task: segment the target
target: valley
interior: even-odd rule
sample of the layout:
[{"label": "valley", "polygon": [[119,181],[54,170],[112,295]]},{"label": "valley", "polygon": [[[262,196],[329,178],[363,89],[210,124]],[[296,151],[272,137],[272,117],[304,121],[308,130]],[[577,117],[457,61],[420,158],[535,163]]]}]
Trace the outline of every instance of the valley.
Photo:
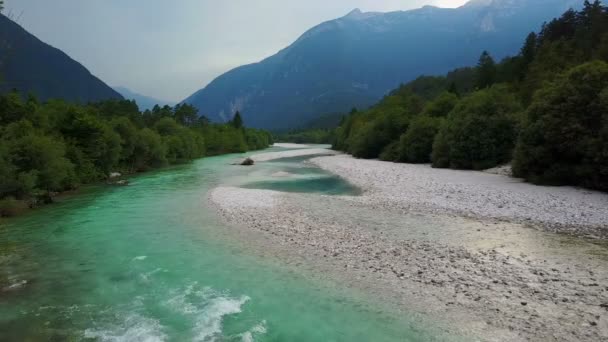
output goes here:
[{"label": "valley", "polygon": [[315,342],[608,341],[608,6],[601,0],[567,0],[255,1],[74,1],[0,0],[0,341],[198,342]]}]

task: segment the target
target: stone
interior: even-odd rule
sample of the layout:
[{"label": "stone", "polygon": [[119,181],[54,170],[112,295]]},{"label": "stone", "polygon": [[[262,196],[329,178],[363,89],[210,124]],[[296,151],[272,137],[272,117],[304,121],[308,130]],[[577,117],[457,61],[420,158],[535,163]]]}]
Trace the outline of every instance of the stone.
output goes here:
[{"label": "stone", "polygon": [[250,158],[246,158],[246,159],[242,161],[240,165],[247,166],[253,166],[255,162],[254,161],[254,160]]}]

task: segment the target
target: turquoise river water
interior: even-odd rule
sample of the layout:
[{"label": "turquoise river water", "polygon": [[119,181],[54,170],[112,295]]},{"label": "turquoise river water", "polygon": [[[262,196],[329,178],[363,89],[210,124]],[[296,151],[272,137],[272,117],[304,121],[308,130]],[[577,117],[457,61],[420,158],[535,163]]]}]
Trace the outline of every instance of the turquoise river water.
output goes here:
[{"label": "turquoise river water", "polygon": [[[207,192],[220,184],[291,191],[311,191],[329,194],[347,193],[354,194],[357,190],[340,179],[302,163],[302,159],[288,159],[265,163],[249,168],[229,165],[238,155],[204,158],[193,163],[133,177],[129,187],[96,186],[48,207],[0,223],[0,341],[366,341],[425,341],[430,337],[414,328],[405,318],[392,315],[380,307],[344,289],[316,281],[275,260],[255,256],[220,233],[228,229],[206,203]],[[278,171],[294,175],[287,180],[269,176]]]}]

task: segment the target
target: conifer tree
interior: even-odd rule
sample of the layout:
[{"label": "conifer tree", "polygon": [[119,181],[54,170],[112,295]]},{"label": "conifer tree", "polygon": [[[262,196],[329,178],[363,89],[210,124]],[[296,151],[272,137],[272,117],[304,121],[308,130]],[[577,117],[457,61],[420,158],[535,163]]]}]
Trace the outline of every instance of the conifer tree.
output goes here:
[{"label": "conifer tree", "polygon": [[476,87],[479,89],[483,89],[487,88],[491,86],[495,83],[497,71],[496,64],[494,60],[488,52],[484,51],[480,57],[477,68],[477,72]]},{"label": "conifer tree", "polygon": [[231,125],[236,128],[239,129],[243,128],[243,121],[241,115],[239,111],[236,111],[232,121],[231,120]]}]

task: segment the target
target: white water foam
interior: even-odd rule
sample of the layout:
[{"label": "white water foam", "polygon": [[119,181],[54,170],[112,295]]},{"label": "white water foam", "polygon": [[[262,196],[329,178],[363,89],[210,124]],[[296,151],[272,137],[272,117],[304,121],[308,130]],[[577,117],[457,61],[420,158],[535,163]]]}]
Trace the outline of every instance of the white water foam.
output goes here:
[{"label": "white water foam", "polygon": [[18,280],[5,287],[4,286],[1,290],[6,292],[16,290],[26,285],[29,282],[26,280]]},{"label": "white water foam", "polygon": [[156,268],[155,270],[145,273],[141,273],[139,276],[141,281],[147,283],[150,281],[150,277],[155,274],[160,272],[164,271],[164,270],[160,268]]},{"label": "white water foam", "polygon": [[[223,321],[226,316],[241,313],[243,305],[251,299],[247,295],[235,298],[207,287],[202,287],[195,282],[186,287],[170,292],[169,298],[162,303],[170,311],[181,316],[192,324],[190,341],[209,342],[222,341],[225,337],[222,330]],[[161,322],[143,314],[143,297],[139,296],[128,305],[128,314],[117,314],[118,321],[112,325],[99,328],[92,328],[85,330],[84,337],[90,339],[94,339],[104,342],[121,342],[125,341],[148,342],[157,342],[166,341],[172,339],[167,334],[167,327],[163,327]],[[245,332],[232,336],[231,340],[236,339],[246,342],[253,342],[257,336],[266,333],[266,321],[262,321]]]},{"label": "white water foam", "polygon": [[251,328],[250,330],[240,335],[241,339],[242,342],[255,342],[255,336],[258,335],[262,335],[266,333],[267,331],[266,322],[265,320]]},{"label": "white water foam", "polygon": [[205,308],[205,311],[199,316],[194,329],[195,336],[193,341],[208,342],[216,341],[222,331],[222,321],[224,316],[236,314],[243,312],[241,308],[250,298],[246,296],[241,297],[236,299],[232,298],[219,297],[213,298]]},{"label": "white water foam", "polygon": [[[251,299],[245,295],[238,298],[232,298],[225,294],[220,293],[208,287],[199,288],[198,283],[195,282],[182,290],[178,291],[174,291],[172,297],[164,303],[169,309],[187,316],[191,316],[194,324],[193,333],[193,341],[207,342],[213,342],[222,338],[222,320],[227,316],[237,314],[242,312],[242,306]],[[248,332],[252,339],[254,334],[258,334],[261,329],[266,329],[262,326],[256,326],[249,331],[238,336],[245,336]]]},{"label": "white water foam", "polygon": [[137,314],[129,314],[119,325],[106,329],[99,330],[91,329],[86,329],[84,334],[86,339],[95,339],[104,342],[161,342],[167,340],[167,335],[163,332],[161,324],[156,320],[144,317]]},{"label": "white water foam", "polygon": [[146,259],[148,257],[146,256],[139,256],[135,257],[131,260],[134,261],[142,261]]}]

